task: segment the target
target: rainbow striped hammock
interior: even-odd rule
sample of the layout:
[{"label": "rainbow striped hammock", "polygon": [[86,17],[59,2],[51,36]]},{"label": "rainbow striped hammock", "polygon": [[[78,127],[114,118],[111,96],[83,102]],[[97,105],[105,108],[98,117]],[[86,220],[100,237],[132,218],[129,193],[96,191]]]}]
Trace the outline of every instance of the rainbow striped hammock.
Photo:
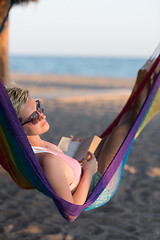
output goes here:
[{"label": "rainbow striped hammock", "polygon": [[[132,127],[118,151],[105,173],[91,194],[83,205],[77,205],[66,201],[58,196],[54,191],[47,180],[41,167],[30,145],[19,120],[9,98],[1,79],[0,82],[0,162],[2,166],[10,175],[16,183],[19,186],[24,189],[30,189],[35,188],[53,200],[62,215],[67,221],[72,222],[76,219],[83,210],[88,210],[96,208],[108,202],[112,197],[116,191],[121,180],[124,167],[133,142],[136,137],[158,109],[156,109],[156,103],[160,94],[160,72],[157,76],[153,86],[143,106]],[[160,61],[160,56],[157,56],[150,70],[144,80],[136,91],[129,99],[122,111],[114,121],[101,136],[102,137],[107,136],[118,123],[123,115],[130,107],[142,90],[145,85],[149,80],[152,74]]]}]

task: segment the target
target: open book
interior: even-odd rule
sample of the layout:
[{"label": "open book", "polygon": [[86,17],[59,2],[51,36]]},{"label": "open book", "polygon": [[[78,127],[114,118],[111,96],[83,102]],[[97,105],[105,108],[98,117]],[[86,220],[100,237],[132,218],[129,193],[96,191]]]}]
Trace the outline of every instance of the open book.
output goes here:
[{"label": "open book", "polygon": [[97,136],[93,136],[88,138],[87,138],[79,142],[80,141],[75,141],[70,138],[66,137],[62,137],[58,145],[59,148],[67,155],[80,161],[83,159],[87,159],[87,155],[89,150],[92,153],[94,153],[97,147],[101,141],[102,139]]}]

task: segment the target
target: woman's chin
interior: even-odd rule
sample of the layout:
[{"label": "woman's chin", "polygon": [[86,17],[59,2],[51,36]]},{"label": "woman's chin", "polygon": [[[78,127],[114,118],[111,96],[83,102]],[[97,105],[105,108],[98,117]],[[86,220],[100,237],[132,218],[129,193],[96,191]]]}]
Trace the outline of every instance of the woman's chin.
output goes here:
[{"label": "woman's chin", "polygon": [[47,131],[50,129],[50,125],[47,123],[48,126]]},{"label": "woman's chin", "polygon": [[44,133],[48,131],[50,127],[49,123],[48,123],[46,120],[42,126],[42,128]]},{"label": "woman's chin", "polygon": [[44,126],[47,130],[45,131],[48,131],[50,127],[49,122],[48,124],[47,120]]}]

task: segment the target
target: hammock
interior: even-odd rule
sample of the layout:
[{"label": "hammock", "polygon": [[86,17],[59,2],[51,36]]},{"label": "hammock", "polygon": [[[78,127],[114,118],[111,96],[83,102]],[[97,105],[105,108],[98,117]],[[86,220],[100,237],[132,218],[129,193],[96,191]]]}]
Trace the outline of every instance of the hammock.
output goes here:
[{"label": "hammock", "polygon": [[[0,163],[5,170],[9,173],[18,186],[24,189],[31,189],[35,188],[50,198],[52,198],[63,217],[70,222],[73,222],[83,210],[88,210],[96,208],[108,202],[112,197],[116,191],[121,180],[124,167],[132,145],[135,138],[150,119],[156,110],[156,103],[160,95],[160,72],[157,76],[155,81],[142,108],[133,125],[118,151],[108,168],[92,193],[88,197],[84,205],[77,205],[66,201],[58,196],[52,188],[47,180],[41,167],[30,145],[8,95],[1,80],[0,81]],[[117,124],[123,115],[136,99],[145,85],[149,80],[152,74],[160,61],[160,56],[158,56],[147,75],[142,83],[129,100],[122,111],[111,125],[101,136],[102,137],[106,136]]]}]

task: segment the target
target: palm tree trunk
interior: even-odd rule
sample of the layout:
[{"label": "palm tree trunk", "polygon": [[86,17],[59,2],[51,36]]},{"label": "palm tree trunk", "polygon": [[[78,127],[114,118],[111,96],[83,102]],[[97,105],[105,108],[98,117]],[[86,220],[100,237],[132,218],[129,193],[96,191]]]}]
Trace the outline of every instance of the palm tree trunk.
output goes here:
[{"label": "palm tree trunk", "polygon": [[[8,50],[8,21],[7,21],[3,30],[0,34],[0,77],[5,85],[8,83],[9,79],[9,67]],[[9,8],[10,4],[10,1],[2,0],[0,0],[0,26],[2,23],[6,13]]]}]

